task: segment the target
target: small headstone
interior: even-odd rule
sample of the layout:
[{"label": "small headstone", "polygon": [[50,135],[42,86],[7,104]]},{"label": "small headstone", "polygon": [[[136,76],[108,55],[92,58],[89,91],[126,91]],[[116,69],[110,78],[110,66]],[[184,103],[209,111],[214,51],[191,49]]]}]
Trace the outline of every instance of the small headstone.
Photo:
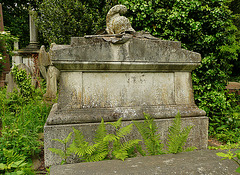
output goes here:
[{"label": "small headstone", "polygon": [[[18,87],[15,81],[14,82],[14,78],[11,72],[8,74],[7,73],[6,80],[8,81],[6,81],[8,85],[7,88],[7,93],[12,93],[14,89],[17,89],[19,91]],[[32,73],[29,67],[22,63],[18,65],[17,66],[20,71],[20,69],[24,70],[22,69],[26,70],[26,71],[28,75],[32,75]]]}]

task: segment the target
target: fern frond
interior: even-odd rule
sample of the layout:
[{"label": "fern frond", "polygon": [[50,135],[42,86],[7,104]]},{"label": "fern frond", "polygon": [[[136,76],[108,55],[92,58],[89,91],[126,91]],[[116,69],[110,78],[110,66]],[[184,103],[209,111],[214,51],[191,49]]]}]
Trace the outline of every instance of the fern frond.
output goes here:
[{"label": "fern frond", "polygon": [[102,152],[107,151],[108,153],[109,147],[108,149],[109,143],[108,141],[102,141],[98,143],[98,146],[96,150],[97,154],[98,152]]},{"label": "fern frond", "polygon": [[89,143],[85,141],[83,134],[78,130],[74,128],[73,127],[74,134],[75,136],[73,141],[72,144],[71,143],[68,149],[68,153],[69,152],[76,154],[80,157],[84,156],[86,153],[86,149],[88,148],[89,144]]},{"label": "fern frond", "polygon": [[184,152],[188,152],[193,151],[199,148],[196,147],[194,146],[190,147],[187,147],[184,151]]},{"label": "fern frond", "polygon": [[114,150],[113,153],[114,157],[123,161],[128,157],[128,154],[126,150],[121,149],[119,150]]},{"label": "fern frond", "polygon": [[58,155],[63,159],[65,158],[65,154],[63,150],[61,149],[51,148],[49,148],[47,149],[54,153]]},{"label": "fern frond", "polygon": [[79,156],[77,157],[81,157],[85,155],[86,154],[86,150],[89,145],[89,144],[88,142],[84,142],[80,144],[76,144],[76,143],[74,140],[73,142],[68,149],[68,151],[77,155]]},{"label": "fern frond", "polygon": [[127,151],[133,147],[137,145],[138,145],[141,140],[137,139],[133,140],[130,140],[121,144],[121,147],[122,149]]},{"label": "fern frond", "polygon": [[96,131],[95,137],[94,138],[94,142],[97,143],[102,141],[107,134],[107,132],[104,122],[103,118],[102,120]]},{"label": "fern frond", "polygon": [[78,130],[73,127],[74,135],[74,140],[75,144],[80,145],[81,145],[81,143],[85,142],[84,135]]},{"label": "fern frond", "polygon": [[165,153],[162,151],[163,147],[163,143],[162,145],[161,142],[159,134],[156,134],[156,133],[158,129],[155,122],[153,118],[146,114],[144,114],[145,119],[144,122],[138,122],[134,121],[134,123],[142,137],[145,145],[148,152],[148,154],[153,155],[157,155]]},{"label": "fern frond", "polygon": [[66,138],[62,140],[60,139],[52,139],[52,140],[60,142],[60,143],[65,144],[69,142],[73,133],[71,131]]},{"label": "fern frond", "polygon": [[170,128],[169,126],[169,131],[167,144],[168,148],[168,153],[172,153],[177,154],[175,153],[181,152],[183,151],[183,147],[185,144],[191,129],[194,126],[189,126],[185,127],[181,132],[181,117],[179,113],[178,113],[173,121],[173,124]]},{"label": "fern frond", "polygon": [[85,150],[85,153],[90,155],[94,153],[94,152],[98,146],[99,144],[98,143],[93,145],[88,145]]},{"label": "fern frond", "polygon": [[131,133],[133,125],[134,124],[130,124],[126,126],[121,128],[118,130],[117,129],[116,135],[121,138],[122,137],[126,136],[127,134]]},{"label": "fern frond", "polygon": [[121,127],[122,123],[122,118],[119,118],[118,121],[114,122],[107,122],[107,124],[109,124],[115,127],[115,129],[119,129]]},{"label": "fern frond", "polygon": [[91,155],[87,157],[86,156],[86,161],[89,162],[94,162],[104,160],[108,154],[108,152],[106,151],[98,153],[97,154]]},{"label": "fern frond", "polygon": [[142,156],[146,156],[146,152],[143,150],[141,145],[139,144],[136,145],[136,149]]},{"label": "fern frond", "polygon": [[148,126],[146,125],[144,124],[146,123],[142,123],[134,121],[133,122],[134,124],[137,128],[143,139],[144,140],[148,139],[150,135],[149,132]]},{"label": "fern frond", "polygon": [[103,141],[106,142],[114,142],[120,139],[119,137],[113,134],[108,134],[108,135],[104,137]]},{"label": "fern frond", "polygon": [[150,156],[151,155],[159,155],[164,154],[163,148],[163,144],[161,144],[161,140],[157,140],[156,138],[151,139],[153,138],[148,138],[150,139],[145,140],[144,144],[146,145],[146,148]]},{"label": "fern frond", "polygon": [[173,121],[172,127],[171,125],[169,128],[169,134],[173,136],[174,136],[180,133],[181,129],[181,116],[179,112],[178,111],[177,115],[176,115],[174,120]]},{"label": "fern frond", "polygon": [[66,138],[65,137],[64,142],[65,144],[69,142],[73,133],[74,132],[70,132]]},{"label": "fern frond", "polygon": [[52,139],[53,141],[57,141],[63,144],[64,144],[64,140],[58,139]]}]

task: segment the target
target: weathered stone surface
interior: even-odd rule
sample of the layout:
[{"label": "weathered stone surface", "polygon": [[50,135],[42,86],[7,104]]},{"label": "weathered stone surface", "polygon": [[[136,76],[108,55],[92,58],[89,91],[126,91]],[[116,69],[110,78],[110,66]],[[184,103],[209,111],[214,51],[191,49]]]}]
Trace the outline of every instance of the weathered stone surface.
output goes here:
[{"label": "weathered stone surface", "polygon": [[140,157],[128,159],[124,161],[116,160],[109,160],[97,162],[82,163],[61,165],[51,167],[50,175],[66,175],[64,174],[73,175],[111,175],[115,174],[122,175],[161,175],[210,175],[238,175],[235,171],[238,166],[237,164],[230,160],[220,160],[222,159],[215,154],[220,151],[212,150],[200,150],[196,151],[176,154],[169,154],[156,156],[152,156]]},{"label": "weathered stone surface", "polygon": [[47,73],[47,78],[46,76],[47,83],[46,94],[45,92],[44,97],[50,100],[55,99],[57,94],[57,81],[59,78],[60,72],[56,67],[52,66],[48,66]]},{"label": "weathered stone surface", "polygon": [[12,93],[14,89],[17,89],[19,91],[17,84],[14,82],[14,79],[11,73],[11,72],[7,74],[6,77],[7,89],[7,93]]},{"label": "weathered stone surface", "polygon": [[118,34],[128,32],[135,32],[135,31],[131,26],[130,21],[124,16],[119,16],[126,13],[127,11],[127,10],[126,6],[122,5],[116,5],[110,9],[107,15],[106,20],[106,26],[107,26],[106,30],[108,34]]},{"label": "weathered stone surface", "polygon": [[[195,106],[191,81],[191,74],[188,72],[162,73],[112,73],[76,72],[62,72],[60,79],[60,90],[58,104],[58,111],[53,115],[48,117],[47,124],[54,124],[71,123],[94,122],[101,121],[101,116],[106,121],[113,121],[121,117],[125,120],[138,119],[143,119],[143,112],[147,113],[157,118],[173,118],[178,110],[183,117],[188,116],[204,116],[205,112],[199,109]],[[98,116],[91,117],[94,113]]]},{"label": "weathered stone surface", "polygon": [[17,50],[19,49],[19,45],[17,41],[15,41],[14,44],[14,52],[13,50],[14,55],[12,57],[12,64],[13,66],[16,65],[23,63],[22,57],[18,54]]},{"label": "weathered stone surface", "polygon": [[[94,137],[96,130],[100,123],[92,123],[74,124],[52,125],[44,125],[44,148],[45,166],[55,165],[61,163],[61,158],[57,155],[48,150],[48,148],[55,148],[64,149],[63,145],[56,141],[51,139],[62,139],[66,138],[69,133],[73,131],[72,127],[80,130],[84,134],[86,141],[91,141]],[[199,117],[190,117],[182,118],[182,126],[184,127],[190,125],[194,125],[189,135],[188,142],[187,140],[186,146],[195,146],[200,149],[204,149],[207,147],[208,141],[207,143],[208,137],[208,118],[203,116]],[[172,118],[170,119],[157,119],[155,120],[158,127],[159,128],[158,133],[160,136],[164,143],[166,143],[167,136],[168,132],[168,128],[172,125]],[[140,135],[134,126],[132,133],[127,137],[130,139],[142,139]],[[79,161],[76,158],[72,157],[67,160],[69,164],[70,163],[75,163]],[[114,130],[110,125],[106,125],[109,132],[113,132]],[[131,121],[123,121],[123,127],[131,123]],[[52,108],[56,109],[56,105]],[[53,111],[51,111],[51,116]]]},{"label": "weathered stone surface", "polygon": [[46,51],[45,48],[45,46],[41,46],[38,57],[38,65],[41,73],[45,80],[46,78],[47,80],[47,66],[51,65],[51,61],[49,55]]},{"label": "weathered stone surface", "polygon": [[109,42],[104,41],[103,38],[72,38],[72,45],[61,47],[63,46],[54,45],[51,50],[50,57],[54,65],[60,70],[94,70],[117,71],[172,71],[176,70],[183,71],[191,71],[200,65],[201,58],[200,54],[182,49],[180,46],[180,42],[167,41],[158,39],[159,40],[154,40],[143,38],[133,38],[127,42],[123,44],[117,44],[115,45]]},{"label": "weathered stone surface", "polygon": [[205,111],[201,110],[196,106],[187,105],[165,105],[149,107],[147,106],[142,107],[142,106],[125,107],[107,108],[91,108],[66,110],[62,111],[57,109],[57,104],[56,107],[52,109],[52,113],[48,116],[47,123],[49,125],[69,124],[73,124],[89,122],[100,122],[102,118],[106,121],[115,121],[121,117],[123,117],[123,120],[135,120],[144,119],[143,113],[148,114],[155,118],[162,119],[169,118],[173,118],[179,111],[182,117],[195,117],[202,116],[206,115]]}]

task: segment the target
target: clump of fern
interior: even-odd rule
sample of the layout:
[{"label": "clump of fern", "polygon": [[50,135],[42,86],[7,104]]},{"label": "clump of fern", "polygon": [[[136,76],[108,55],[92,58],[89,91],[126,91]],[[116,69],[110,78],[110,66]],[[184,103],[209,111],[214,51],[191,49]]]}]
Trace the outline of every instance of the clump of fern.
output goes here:
[{"label": "clump of fern", "polygon": [[60,156],[62,160],[61,163],[61,164],[65,164],[67,160],[67,159],[71,154],[71,153],[68,147],[67,148],[67,144],[70,140],[73,133],[71,131],[66,138],[62,140],[60,139],[52,139],[56,141],[57,141],[62,144],[64,145],[64,149],[63,150],[61,149],[53,148],[49,148],[47,149],[54,153]]},{"label": "clump of fern", "polygon": [[[156,134],[158,129],[155,122],[153,118],[146,114],[144,114],[145,119],[144,122],[140,122],[134,121],[134,123],[137,128],[143,139],[144,144],[146,147],[149,156],[150,155],[157,155],[164,154],[163,149],[163,145],[161,142],[159,134]],[[145,155],[146,155],[146,153],[142,153]]]},{"label": "clump of fern", "polygon": [[[168,130],[169,131],[167,145],[168,149],[164,151],[164,149],[163,151],[164,146],[161,142],[159,133],[158,135],[157,133],[158,129],[155,122],[153,118],[146,114],[144,114],[145,119],[144,122],[138,122],[134,121],[134,123],[137,128],[143,139],[144,144],[148,153],[147,155],[159,155],[167,153],[177,153],[182,152],[190,131],[193,126],[189,126],[185,127],[182,131],[181,126],[181,117],[180,113],[178,113],[173,121],[172,127],[171,125]],[[183,151],[191,151],[198,148],[195,147],[190,147]]]},{"label": "clump of fern", "polygon": [[121,118],[116,122],[106,123],[112,125],[114,128],[114,133],[112,134],[107,133],[106,127],[103,120],[102,121],[97,130],[94,138],[93,143],[88,143],[90,142],[85,141],[83,134],[79,131],[73,128],[75,136],[75,137],[72,144],[70,145],[69,150],[75,154],[79,157],[81,161],[93,162],[94,161],[100,161],[106,159],[115,159],[113,158],[124,160],[129,157],[133,154],[134,147],[138,145],[138,144],[141,140],[136,139],[127,141],[126,139],[126,135],[128,135],[132,130],[132,124],[128,125],[124,127],[121,127],[122,123]]},{"label": "clump of fern", "polygon": [[[190,131],[193,126],[188,126],[181,130],[181,117],[179,113],[178,113],[173,121],[173,123],[169,130],[167,145],[168,148],[167,151],[163,151],[164,146],[161,142],[159,133],[157,134],[158,129],[156,124],[153,118],[146,114],[144,114],[145,118],[144,122],[140,122],[134,121],[130,124],[122,128],[122,118],[115,122],[108,122],[107,124],[111,125],[114,129],[114,132],[110,133],[107,132],[105,123],[102,118],[101,124],[98,127],[92,143],[86,141],[83,134],[77,129],[73,128],[74,136],[73,141],[67,149],[66,145],[70,140],[72,135],[72,131],[64,140],[57,139],[53,139],[55,140],[63,144],[64,144],[64,150],[52,148],[49,148],[49,150],[59,155],[62,159],[62,163],[66,163],[66,158],[73,153],[79,157],[80,161],[89,162],[99,161],[107,159],[112,159],[116,158],[124,161],[127,158],[136,156],[136,152],[139,152],[142,156],[149,155],[158,155],[168,153],[175,153],[182,152]],[[137,139],[131,140],[127,140],[127,135],[130,134],[133,128],[133,122],[136,127],[141,135],[143,139],[144,144],[146,148],[147,152],[143,150],[139,143],[141,140]],[[190,147],[183,151],[190,151],[196,149],[196,147]]]},{"label": "clump of fern", "polygon": [[108,148],[108,142],[104,140],[107,134],[105,126],[103,119],[96,132],[94,140],[94,143],[90,143],[86,141],[85,142],[84,136],[80,131],[73,128],[75,137],[72,143],[69,148],[69,151],[77,155],[80,159],[80,161],[92,162],[104,160],[107,156],[109,151]]},{"label": "clump of fern", "polygon": [[112,153],[112,158],[116,158],[118,159],[125,160],[126,158],[134,156],[135,150],[135,148],[138,149],[139,142],[142,141],[138,139],[130,140],[127,141],[126,136],[131,133],[133,126],[133,124],[132,123],[124,127],[120,127],[122,126],[122,119],[121,117],[118,121],[114,122],[110,122],[106,123],[109,124],[113,126],[115,131],[114,134],[109,134],[103,139],[111,143],[112,143],[112,150],[109,151]]},{"label": "clump of fern", "polygon": [[[193,126],[188,126],[182,129],[181,128],[181,116],[179,112],[178,112],[173,121],[172,127],[171,125],[168,130],[169,131],[167,145],[168,149],[167,152],[169,153],[173,153],[175,154],[183,151],[183,148],[185,144],[189,134]],[[194,147],[190,147],[185,150],[186,151],[191,151],[198,148]]]}]

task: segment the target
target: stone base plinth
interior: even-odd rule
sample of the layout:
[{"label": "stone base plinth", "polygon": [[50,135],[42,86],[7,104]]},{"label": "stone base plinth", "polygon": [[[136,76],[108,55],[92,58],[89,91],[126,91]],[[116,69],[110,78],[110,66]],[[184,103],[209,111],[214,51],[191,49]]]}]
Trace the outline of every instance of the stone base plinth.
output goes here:
[{"label": "stone base plinth", "polygon": [[[62,139],[66,138],[69,133],[73,132],[73,128],[80,130],[84,134],[86,141],[90,141],[93,139],[96,130],[100,123],[92,123],[72,124],[50,125],[46,123],[44,130],[44,148],[45,166],[48,167],[52,165],[56,165],[61,163],[61,158],[57,155],[48,150],[48,148],[55,148],[64,149],[63,145],[56,141],[51,139]],[[190,133],[187,141],[186,146],[195,146],[199,149],[203,149],[207,148],[208,140],[208,118],[204,116],[200,116],[198,117],[190,117],[182,118],[182,126],[184,127],[190,125],[194,125]],[[168,129],[172,124],[173,118],[166,119],[155,119],[156,123],[159,129],[158,132],[161,136],[161,140],[163,140],[163,143],[166,143],[168,131]],[[137,138],[142,139],[134,125],[132,132],[129,136],[130,139],[135,139]],[[76,157],[71,157],[66,161],[69,163],[77,163],[78,161]],[[129,124],[133,121],[123,121],[123,127]],[[114,130],[110,125],[107,125],[107,130],[110,132]],[[142,119],[138,121],[143,121]],[[71,143],[72,141],[68,142]]]}]

